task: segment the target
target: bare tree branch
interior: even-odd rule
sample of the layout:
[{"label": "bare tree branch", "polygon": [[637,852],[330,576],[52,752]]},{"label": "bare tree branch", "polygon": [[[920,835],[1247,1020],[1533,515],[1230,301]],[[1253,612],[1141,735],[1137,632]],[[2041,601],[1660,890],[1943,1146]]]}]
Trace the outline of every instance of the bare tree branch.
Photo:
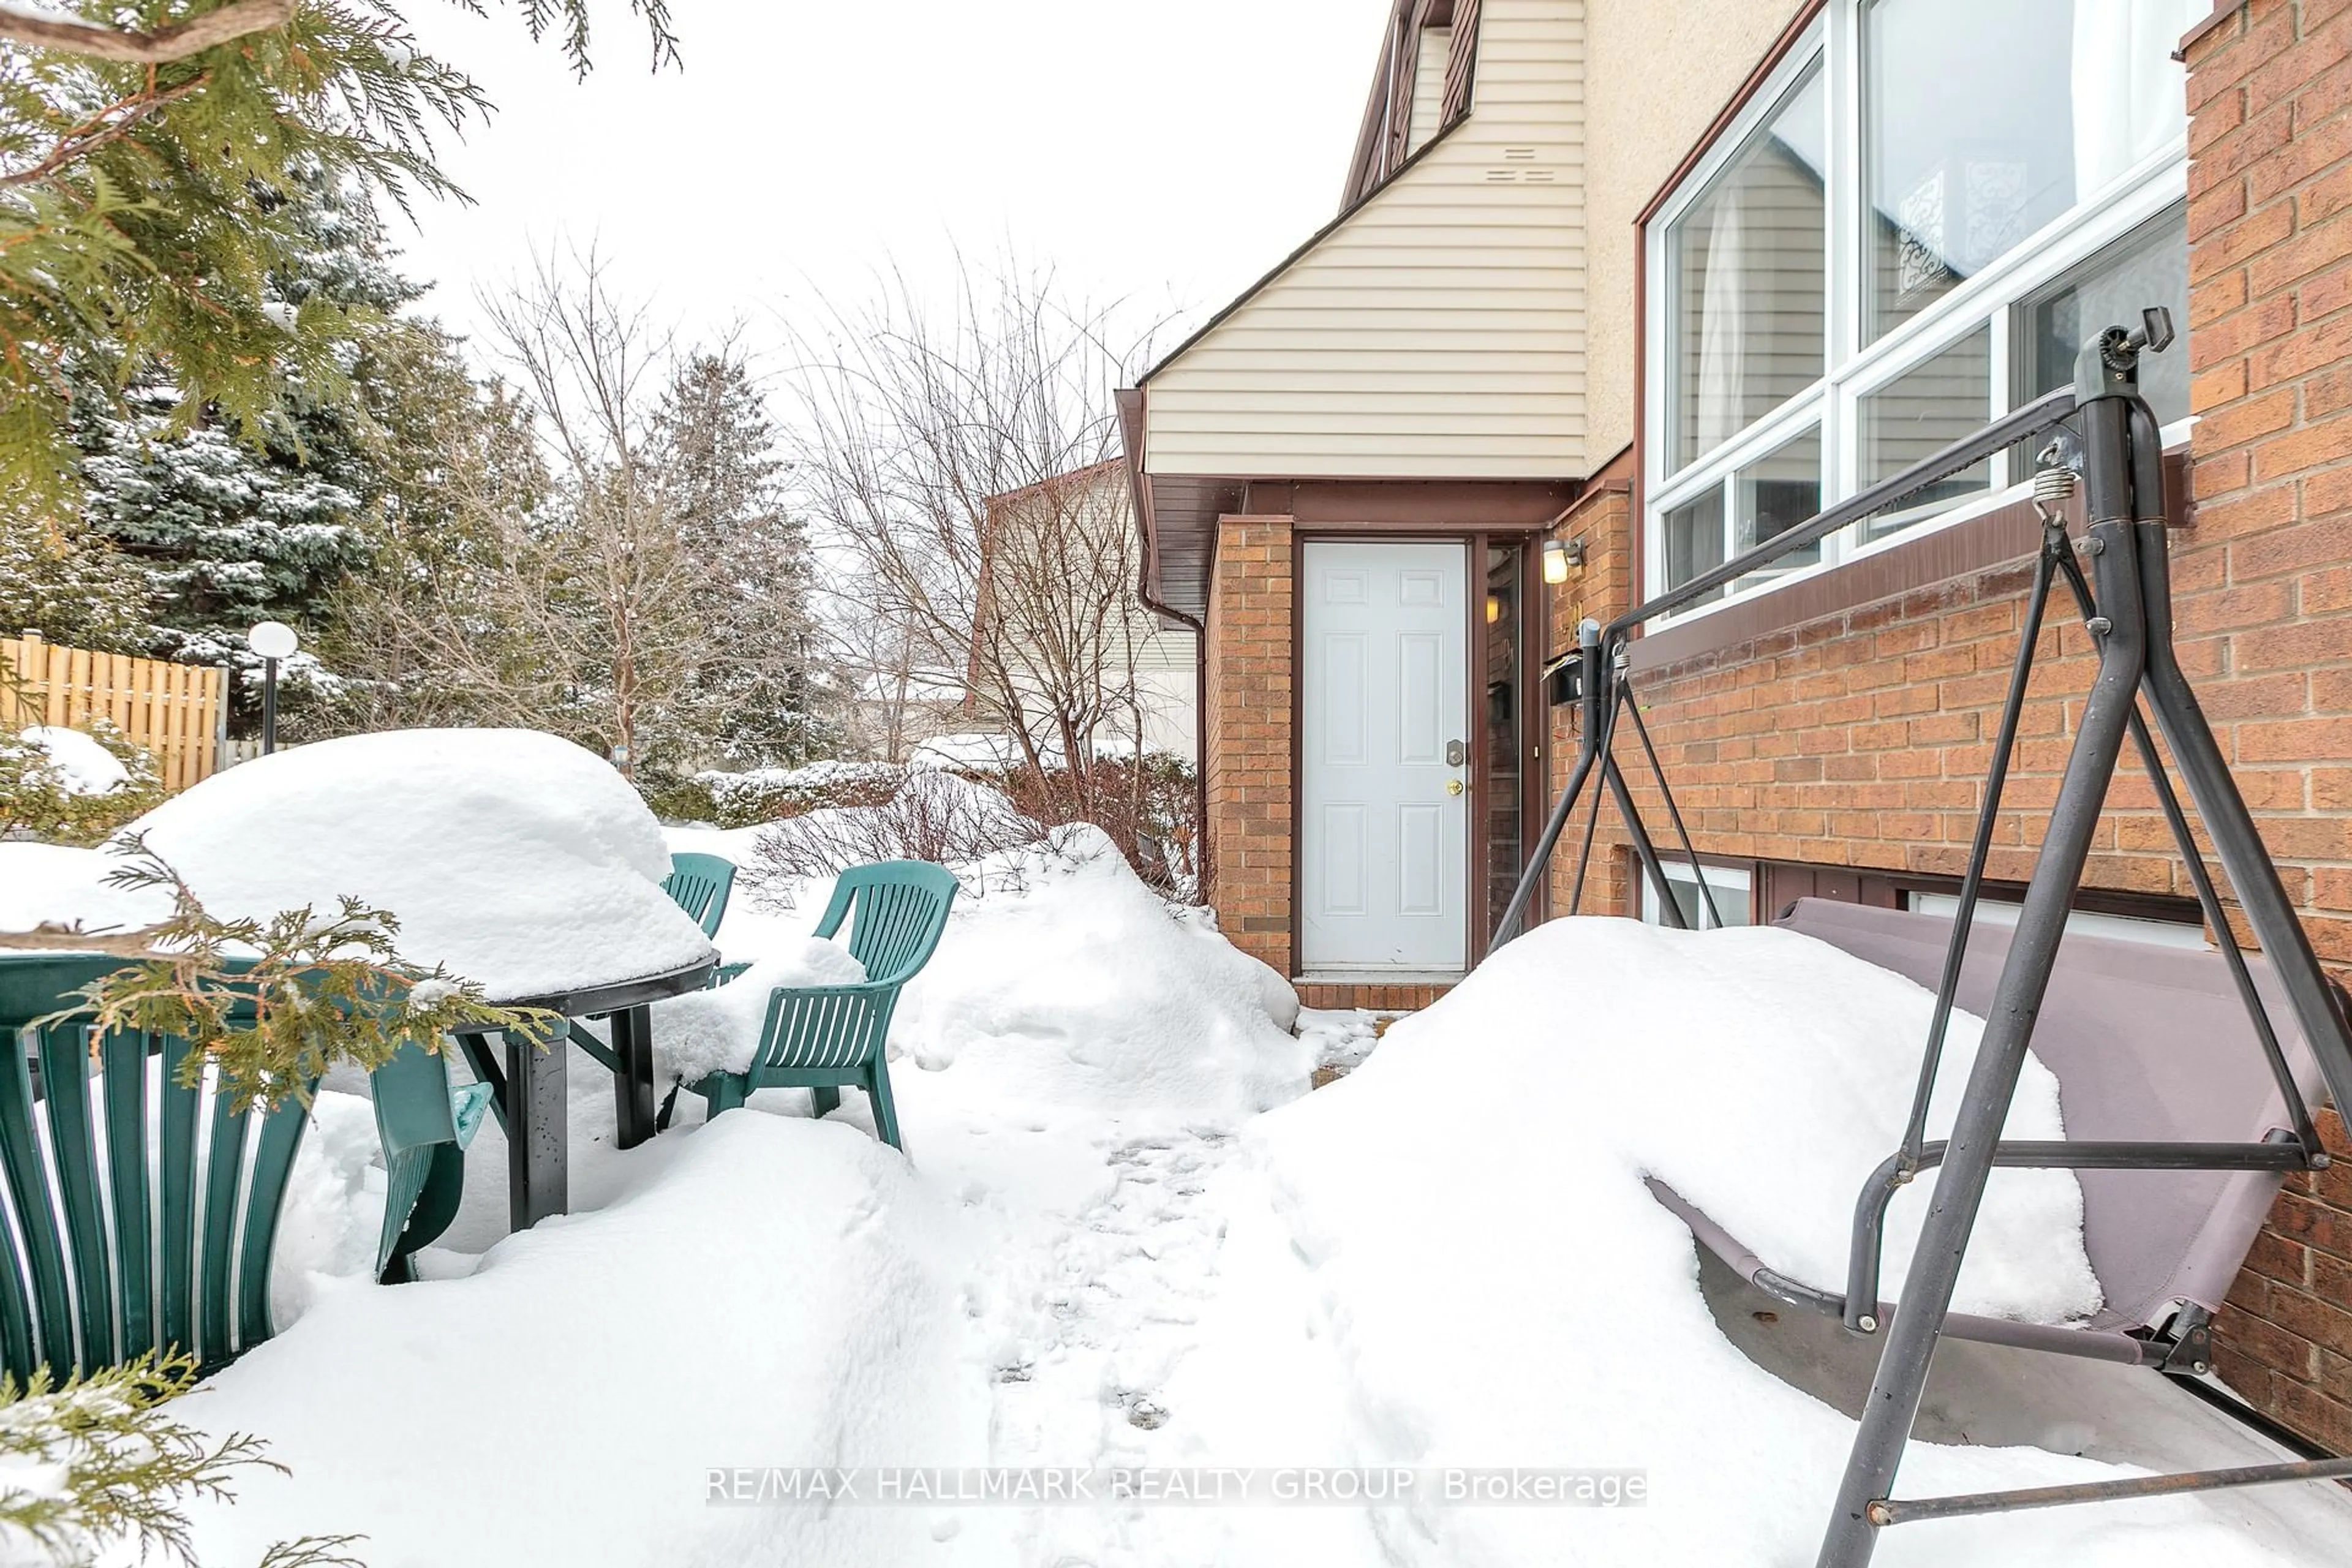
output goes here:
[{"label": "bare tree branch", "polygon": [[0,39],[130,64],[150,65],[173,63],[236,38],[289,25],[299,0],[232,0],[231,4],[151,31],[120,29],[78,18],[42,12],[0,0]]}]

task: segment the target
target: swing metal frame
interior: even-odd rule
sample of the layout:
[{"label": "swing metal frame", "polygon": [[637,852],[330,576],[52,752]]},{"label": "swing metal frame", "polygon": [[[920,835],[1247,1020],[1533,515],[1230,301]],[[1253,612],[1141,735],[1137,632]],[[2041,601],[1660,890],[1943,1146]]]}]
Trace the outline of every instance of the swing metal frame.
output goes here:
[{"label": "swing metal frame", "polygon": [[[2053,391],[1916,464],[1608,623],[1585,620],[1566,676],[1581,708],[1577,757],[1493,938],[1496,948],[1517,933],[1563,831],[1580,802],[1588,807],[1568,910],[1580,910],[1605,792],[1665,924],[1687,926],[1656,847],[1613,752],[1619,721],[1628,715],[1708,921],[1723,923],[1699,858],[1629,681],[1627,646],[1637,630],[1994,454],[2060,432],[2053,451],[2077,450],[2088,523],[2074,537],[2056,504],[2074,481],[2036,479],[2043,530],[1916,1090],[1900,1148],[1874,1174],[1856,1211],[1846,1295],[1817,1303],[1883,1345],[1876,1373],[1818,1558],[1819,1568],[1864,1568],[1883,1529],[1913,1521],[2296,1480],[2352,1479],[2352,1459],[2320,1456],[2278,1464],[1937,1499],[1898,1500],[1892,1492],[1991,1170],[2010,1166],[2113,1170],[2315,1171],[2329,1163],[2157,741],[2159,732],[2227,882],[2337,1106],[2352,1105],[2352,1028],[2301,924],[2174,649],[2159,427],[2138,391],[2138,359],[2171,343],[2169,313],[2151,309],[2137,330],[2112,326],[2084,345],[2073,385]],[[2004,1141],[2000,1138],[2106,795],[2128,738],[2146,773],[2286,1109],[2290,1126],[2258,1142]],[[2095,644],[2098,662],[1949,1139],[1927,1140],[1927,1113],[2050,599],[2061,580]],[[1885,1209],[1895,1190],[1932,1167],[1940,1174],[1892,1319],[1880,1324],[1878,1280]],[[2183,1344],[2204,1344],[2201,1320],[2181,1335]]]}]

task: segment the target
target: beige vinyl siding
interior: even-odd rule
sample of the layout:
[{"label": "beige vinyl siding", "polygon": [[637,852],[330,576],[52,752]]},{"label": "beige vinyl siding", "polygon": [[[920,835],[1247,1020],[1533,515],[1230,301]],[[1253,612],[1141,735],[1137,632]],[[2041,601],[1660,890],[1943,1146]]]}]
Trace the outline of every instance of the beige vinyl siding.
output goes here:
[{"label": "beige vinyl siding", "polygon": [[[1479,7],[1472,112],[1321,240],[1149,381],[1147,470],[1155,474],[1326,477],[1559,478],[1585,472],[1582,118],[1583,0],[1487,0]],[[1417,78],[1444,69],[1445,52],[1424,36]],[[1416,80],[1416,127],[1425,84]]]},{"label": "beige vinyl siding", "polygon": [[1417,151],[1433,136],[1441,122],[1446,63],[1452,34],[1450,27],[1423,28],[1418,36],[1413,92],[1407,137],[1408,155]]}]

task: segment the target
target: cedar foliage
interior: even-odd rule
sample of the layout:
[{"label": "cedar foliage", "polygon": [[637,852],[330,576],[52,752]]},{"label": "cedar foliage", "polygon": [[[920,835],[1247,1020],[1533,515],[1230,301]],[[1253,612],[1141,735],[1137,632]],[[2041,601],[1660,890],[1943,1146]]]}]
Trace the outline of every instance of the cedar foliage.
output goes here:
[{"label": "cedar foliage", "polygon": [[[79,449],[73,439],[76,397],[96,394],[120,417],[147,411],[128,391],[155,366],[180,428],[210,419],[251,443],[298,439],[296,408],[340,403],[351,395],[350,349],[377,315],[336,300],[273,298],[270,282],[305,250],[296,178],[383,196],[406,208],[415,195],[461,196],[435,160],[434,140],[490,112],[482,89],[455,66],[421,52],[397,11],[381,0],[300,0],[286,21],[173,60],[141,65],[62,48],[0,45],[0,489],[50,510],[69,510]],[[224,8],[216,0],[81,0],[76,13],[113,35],[151,33]],[[589,0],[520,0],[531,37],[556,35],[577,72],[589,68]],[[676,58],[666,0],[629,0],[651,34],[656,66]]]},{"label": "cedar foliage", "polygon": [[[229,1481],[237,1471],[257,1467],[284,1472],[255,1436],[236,1432],[216,1440],[173,1418],[165,1406],[196,1384],[195,1363],[185,1356],[147,1357],[59,1384],[44,1368],[26,1385],[0,1376],[0,1561],[21,1562],[26,1550],[62,1568],[85,1568],[110,1544],[134,1543],[142,1561],[155,1553],[185,1565],[197,1563],[184,1507],[192,1500],[229,1498]],[[262,1568],[315,1568],[360,1563],[341,1550],[362,1538],[345,1535],[278,1542],[265,1556]]]}]

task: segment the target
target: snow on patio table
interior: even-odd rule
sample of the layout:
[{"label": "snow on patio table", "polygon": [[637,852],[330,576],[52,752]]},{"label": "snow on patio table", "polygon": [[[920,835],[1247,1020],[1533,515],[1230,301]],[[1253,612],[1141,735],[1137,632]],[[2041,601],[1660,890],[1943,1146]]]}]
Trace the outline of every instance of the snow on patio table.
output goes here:
[{"label": "snow on patio table", "polygon": [[[1853,1424],[1749,1362],[1723,1337],[1697,1288],[1691,1237],[1642,1185],[1654,1173],[1794,1273],[1810,1274],[1842,1244],[1854,1185],[1897,1133],[1927,994],[1792,932],[1669,933],[1618,921],[1555,921],[1508,947],[1437,1006],[1398,1023],[1359,1071],[1309,1098],[1286,985],[1191,920],[1173,917],[1081,832],[1027,871],[1025,889],[961,900],[933,965],[909,987],[894,1032],[894,1077],[910,1161],[874,1143],[859,1095],[821,1124],[788,1089],[627,1152],[594,1149],[574,1183],[604,1205],[493,1245],[470,1276],[383,1290],[352,1279],[188,1404],[192,1419],[260,1432],[294,1476],[245,1480],[243,1505],[202,1516],[206,1561],[238,1562],[294,1531],[365,1531],[370,1563],[1041,1564],[1808,1564]],[[927,1465],[1589,1465],[1647,1469],[1651,1500],[1641,1509],[723,1507],[704,1501],[711,1467]],[[2224,1521],[2229,1503],[2172,1500],[1895,1531],[1880,1552],[1887,1565],[2294,1563],[2293,1542]],[[2072,1181],[2002,1171],[1968,1279],[1978,1308],[2055,1317],[2090,1305]],[[1913,1447],[1906,1494],[2091,1479],[2114,1468],[2032,1449]],[[734,959],[790,951],[795,924],[739,898],[720,939]],[[488,1132],[471,1163],[469,1204],[503,1202]],[[2055,1101],[2037,1071],[2014,1125],[2054,1134]],[[609,1131],[609,1096],[583,1094],[574,1113]],[[1920,1195],[1904,1194],[1890,1252],[1906,1247]],[[1975,1034],[1955,1028],[1951,1073],[1965,1073]]]},{"label": "snow on patio table", "polygon": [[390,910],[402,921],[397,945],[405,960],[480,983],[493,997],[517,998],[666,973],[711,957],[711,945],[661,889],[670,863],[658,824],[628,783],[603,760],[560,737],[517,730],[408,730],[318,742],[257,759],[207,779],[132,825],[217,916],[261,916],[306,904],[329,916],[345,894]]},{"label": "snow on patio table", "polygon": [[28,932],[45,925],[100,933],[130,931],[159,923],[171,916],[171,898],[159,889],[111,888],[106,879],[125,862],[100,850],[29,842],[0,842],[0,949],[5,949],[7,932]]}]

